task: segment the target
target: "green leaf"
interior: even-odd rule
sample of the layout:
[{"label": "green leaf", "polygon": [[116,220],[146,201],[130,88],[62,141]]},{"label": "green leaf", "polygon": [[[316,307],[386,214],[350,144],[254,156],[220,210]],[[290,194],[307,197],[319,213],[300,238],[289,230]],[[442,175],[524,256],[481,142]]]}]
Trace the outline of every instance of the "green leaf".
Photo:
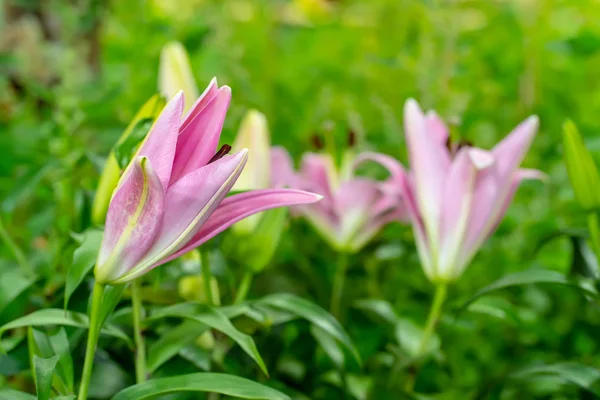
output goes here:
[{"label": "green leaf", "polygon": [[49,336],[50,343],[55,354],[59,356],[59,359],[57,367],[57,373],[69,391],[74,393],[74,370],[73,361],[71,356],[70,345],[65,329],[62,327],[54,334]]},{"label": "green leaf", "polygon": [[339,341],[350,351],[358,363],[361,364],[361,358],[352,341],[340,323],[329,313],[315,304],[292,294],[281,293],[267,296],[257,301],[255,303],[276,307],[294,314],[309,321],[320,328]]},{"label": "green leaf", "polygon": [[344,369],[345,359],[344,352],[340,348],[337,341],[330,335],[322,329],[317,326],[313,324],[311,327],[311,333],[328,356],[331,359],[338,369]]},{"label": "green leaf", "polygon": [[30,287],[37,279],[37,278],[28,277],[21,268],[10,268],[2,271],[0,275],[0,313],[14,300],[22,293]]},{"label": "green leaf", "polygon": [[288,396],[276,390],[244,378],[225,374],[213,373],[198,373],[194,374],[151,380],[128,388],[116,394],[111,400],[141,400],[160,395],[179,392],[206,392],[217,393],[233,397],[244,399],[269,400],[286,400],[290,399]]},{"label": "green leaf", "polygon": [[37,400],[49,400],[52,387],[52,381],[55,368],[60,356],[56,355],[50,358],[41,358],[36,355],[34,355],[33,359],[36,381]]},{"label": "green leaf", "polygon": [[124,170],[131,160],[136,150],[148,133],[153,123],[154,118],[144,118],[137,121],[130,133],[130,134],[123,138],[124,140],[119,141],[114,148],[114,153],[118,164],[121,169]]},{"label": "green leaf", "polygon": [[76,396],[74,395],[67,395],[63,396],[59,396],[51,398],[51,400],[75,400],[76,398]]},{"label": "green leaf", "polygon": [[179,353],[179,351],[194,341],[204,332],[209,328],[207,326],[191,319],[190,321],[186,321],[175,328],[169,330],[148,348],[147,365],[148,370],[151,374],[167,361]]},{"label": "green leaf", "polygon": [[100,309],[100,320],[103,325],[104,323],[113,312],[119,302],[126,287],[126,285],[122,285],[116,286],[107,285],[104,290],[101,308]]},{"label": "green leaf", "polygon": [[36,400],[36,396],[26,393],[10,389],[0,389],[0,400]]},{"label": "green leaf", "polygon": [[[0,327],[0,336],[8,330],[13,329],[31,326],[43,326],[54,325],[69,326],[87,329],[89,325],[89,320],[87,316],[83,314],[69,311],[65,311],[61,309],[44,309],[36,311],[25,316],[12,321]],[[115,326],[109,325],[105,325],[101,332],[106,335],[122,339],[131,345],[131,339],[121,330]]]},{"label": "green leaf", "polygon": [[67,273],[66,280],[65,289],[64,308],[67,309],[69,300],[76,289],[81,284],[85,277],[91,270],[95,264],[102,241],[103,232],[97,229],[88,229],[84,234],[83,242],[75,251],[73,255],[73,261]]},{"label": "green leaf", "polygon": [[268,376],[268,372],[265,364],[257,349],[253,339],[249,336],[237,330],[225,315],[216,309],[203,304],[189,303],[185,303],[159,309],[150,315],[149,321],[167,317],[176,317],[190,319],[206,325],[223,333],[228,336],[238,344],[259,366],[264,373]]},{"label": "green leaf", "polygon": [[574,362],[564,362],[555,364],[543,365],[528,367],[515,372],[509,376],[509,378],[519,380],[529,381],[536,378],[544,378],[549,377],[573,384],[590,391],[600,397],[600,393],[592,389],[591,386],[600,379],[600,370],[590,366]]},{"label": "green leaf", "polygon": [[563,285],[576,288],[595,297],[597,293],[587,288],[583,287],[568,279],[562,274],[556,271],[539,269],[530,269],[505,276],[480,290],[458,308],[456,314],[459,314],[478,298],[491,292],[513,286],[526,285],[540,283],[551,283]]}]

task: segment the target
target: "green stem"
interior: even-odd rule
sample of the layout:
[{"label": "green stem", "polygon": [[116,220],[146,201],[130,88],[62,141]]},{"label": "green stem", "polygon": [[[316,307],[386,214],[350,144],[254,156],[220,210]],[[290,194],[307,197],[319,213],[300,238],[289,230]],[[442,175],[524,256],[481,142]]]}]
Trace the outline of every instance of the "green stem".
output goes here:
[{"label": "green stem", "polygon": [[141,383],[147,381],[146,362],[146,354],[145,341],[143,336],[142,325],[143,314],[144,312],[142,302],[142,297],[140,287],[138,280],[133,280],[131,287],[133,314],[133,322],[135,346],[136,346],[135,355],[135,364],[136,382]]},{"label": "green stem", "polygon": [[244,275],[238,289],[234,304],[238,304],[243,302],[246,298],[248,293],[251,286],[254,275],[252,271],[247,270]]},{"label": "green stem", "polygon": [[598,212],[589,212],[587,220],[588,220],[588,227],[590,234],[590,239],[591,245],[596,257],[600,259],[600,220]]},{"label": "green stem", "polygon": [[17,261],[27,275],[32,276],[34,275],[33,269],[28,262],[23,252],[15,242],[13,241],[8,232],[5,228],[1,219],[0,220],[0,238],[5,242],[6,246],[10,249],[14,256]]},{"label": "green stem", "polygon": [[212,292],[212,274],[210,268],[209,254],[208,251],[202,250],[200,251],[201,257],[201,265],[204,287],[206,296],[207,304],[211,306],[215,304],[214,303]]},{"label": "green stem", "polygon": [[101,315],[100,311],[104,292],[104,285],[95,282],[92,295],[92,301],[90,311],[90,320],[86,352],[78,400],[87,400],[90,381],[91,378],[97,344],[101,327],[101,323],[100,319]]},{"label": "green stem", "polygon": [[412,393],[413,391],[416,378],[418,372],[420,359],[426,352],[430,341],[439,320],[447,294],[447,284],[443,283],[438,283],[436,289],[432,305],[430,309],[425,328],[415,357],[417,364],[415,366],[406,383],[406,388],[407,392]]},{"label": "green stem", "polygon": [[338,260],[336,268],[332,290],[330,309],[331,313],[338,319],[340,319],[341,313],[341,305],[344,285],[348,266],[348,255],[341,251],[338,255]]}]

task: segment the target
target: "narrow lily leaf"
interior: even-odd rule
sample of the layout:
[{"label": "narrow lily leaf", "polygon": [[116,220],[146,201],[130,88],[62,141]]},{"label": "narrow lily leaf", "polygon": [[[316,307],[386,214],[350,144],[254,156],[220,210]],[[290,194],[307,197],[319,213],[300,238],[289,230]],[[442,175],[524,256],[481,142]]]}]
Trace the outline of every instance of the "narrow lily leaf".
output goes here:
[{"label": "narrow lily leaf", "polygon": [[116,394],[111,400],[141,400],[151,398],[160,395],[181,392],[208,392],[217,393],[236,398],[258,400],[288,400],[290,397],[274,389],[246,379],[231,375],[215,373],[198,373],[193,374],[153,380],[130,387]]},{"label": "narrow lily leaf", "polygon": [[[41,326],[56,325],[69,326],[87,329],[89,325],[89,320],[87,316],[78,312],[65,311],[61,309],[42,309],[34,312],[25,316],[12,321],[0,327],[0,336],[8,330],[31,326]],[[131,345],[131,339],[121,330],[115,326],[109,325],[105,325],[101,332],[106,335],[121,339]]]},{"label": "narrow lily leaf", "polygon": [[522,271],[505,276],[478,291],[478,292],[460,306],[456,313],[456,316],[465,309],[478,298],[491,292],[513,286],[517,286],[541,283],[553,283],[573,287],[592,296],[597,296],[597,293],[587,288],[583,287],[572,281],[562,274],[556,271],[539,269],[532,269],[530,270]]},{"label": "narrow lily leaf", "polygon": [[68,395],[64,396],[60,396],[51,398],[51,400],[75,400],[76,398],[76,396],[74,395]]},{"label": "narrow lily leaf", "polygon": [[36,400],[36,396],[26,393],[10,389],[0,389],[0,400]]},{"label": "narrow lily leaf", "polygon": [[343,344],[352,354],[357,362],[361,365],[361,359],[359,354],[352,341],[342,326],[333,316],[323,309],[315,304],[302,298],[286,293],[280,293],[267,296],[257,301],[257,304],[261,304],[270,306],[294,313],[298,316],[307,320],[314,324],[332,336]]},{"label": "narrow lily leaf", "polygon": [[36,380],[37,400],[49,400],[51,392],[53,375],[59,356],[56,355],[50,358],[41,358],[35,355],[33,358]]},{"label": "narrow lily leaf", "polygon": [[74,370],[73,361],[71,355],[69,339],[64,328],[62,327],[54,334],[49,336],[50,343],[54,352],[59,358],[57,368],[57,372],[67,388],[70,392],[74,392]]},{"label": "narrow lily leaf", "polygon": [[259,366],[264,373],[268,376],[268,372],[266,366],[251,337],[237,330],[229,320],[226,315],[216,309],[203,304],[184,303],[177,305],[163,308],[151,314],[149,320],[154,320],[167,317],[176,317],[193,320],[208,326],[221,332],[228,336],[238,344]]},{"label": "narrow lily leaf", "polygon": [[169,330],[148,348],[147,363],[147,368],[149,373],[153,373],[162,365],[170,359],[178,354],[180,350],[197,339],[198,336],[205,332],[209,327],[196,321],[190,320],[183,323],[177,327]]},{"label": "narrow lily leaf", "polygon": [[108,285],[105,287],[102,304],[100,310],[101,320],[104,323],[114,310],[119,302],[126,287],[126,285],[115,286]]},{"label": "narrow lily leaf", "polygon": [[0,274],[0,313],[14,300],[22,293],[26,290],[35,282],[37,278],[28,277],[22,269],[17,268],[5,269]]},{"label": "narrow lily leaf", "polygon": [[153,118],[143,118],[136,123],[127,137],[116,145],[114,149],[114,155],[121,170],[124,170],[130,162],[135,153],[136,150],[151,129],[153,122]]},{"label": "narrow lily leaf", "polygon": [[345,359],[344,352],[340,348],[338,342],[330,335],[325,331],[316,325],[311,325],[311,333],[328,356],[336,366],[339,369],[344,369]]},{"label": "narrow lily leaf", "polygon": [[577,199],[583,208],[589,211],[600,208],[600,191],[597,190],[600,185],[600,174],[594,161],[575,125],[572,121],[568,121],[564,124],[563,131],[563,142],[565,163],[567,168],[568,174]]},{"label": "narrow lily leaf", "polygon": [[561,363],[535,366],[522,369],[511,374],[508,378],[519,380],[530,381],[537,378],[548,377],[576,385],[595,394],[596,396],[600,396],[600,392],[594,390],[591,386],[600,379],[600,370],[590,366],[574,362]]},{"label": "narrow lily leaf", "polygon": [[68,303],[72,295],[93,267],[96,261],[102,240],[103,232],[96,229],[90,229],[85,231],[83,241],[78,249],[76,249],[73,255],[73,261],[67,273],[66,279],[65,290],[64,308],[67,309]]}]

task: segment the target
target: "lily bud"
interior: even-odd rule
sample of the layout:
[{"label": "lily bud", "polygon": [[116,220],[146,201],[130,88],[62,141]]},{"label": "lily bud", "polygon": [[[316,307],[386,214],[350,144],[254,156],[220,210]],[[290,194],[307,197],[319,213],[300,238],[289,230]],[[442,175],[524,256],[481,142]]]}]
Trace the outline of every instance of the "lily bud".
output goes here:
[{"label": "lily bud", "polygon": [[188,55],[182,44],[178,42],[171,42],[164,46],[161,52],[159,71],[159,80],[158,84],[160,93],[168,99],[172,98],[182,89],[185,94],[185,98],[184,113],[187,113],[192,107],[195,101],[199,96],[199,92],[193,75]]},{"label": "lily bud", "polygon": [[[242,122],[236,138],[232,147],[234,151],[238,151],[244,148],[248,148],[248,160],[245,167],[237,181],[233,187],[233,191],[242,191],[269,188],[271,183],[270,174],[270,137],[268,129],[266,117],[260,112],[256,110],[249,110],[245,116]],[[261,214],[244,219],[232,227],[237,233],[248,234],[254,232],[263,214]]]},{"label": "lily bud", "polygon": [[142,106],[125,130],[111,151],[108,157],[99,181],[92,209],[92,222],[98,225],[103,224],[107,213],[112,193],[118,182],[122,171],[119,166],[115,153],[115,149],[123,143],[130,135],[139,122],[146,119],[156,119],[160,113],[165,104],[165,100],[158,95],[154,95]]},{"label": "lily bud", "polygon": [[577,199],[581,206],[588,211],[594,210],[600,208],[600,176],[596,165],[588,149],[585,147],[583,139],[577,129],[576,125],[571,121],[567,121],[563,127],[563,137],[564,157],[570,181]]}]

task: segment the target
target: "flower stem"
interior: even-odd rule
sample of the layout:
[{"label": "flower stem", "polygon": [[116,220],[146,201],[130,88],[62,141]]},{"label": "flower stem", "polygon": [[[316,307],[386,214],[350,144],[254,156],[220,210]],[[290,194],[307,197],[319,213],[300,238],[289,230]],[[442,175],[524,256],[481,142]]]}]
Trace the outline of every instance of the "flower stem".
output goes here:
[{"label": "flower stem", "polygon": [[330,309],[331,313],[338,319],[340,319],[341,313],[341,304],[344,286],[348,265],[348,255],[341,251],[338,255],[338,260],[336,268],[332,290]]},{"label": "flower stem", "polygon": [[205,250],[200,250],[201,258],[201,264],[202,274],[206,299],[208,305],[213,306],[214,302],[212,292],[212,276],[210,268],[209,252]]},{"label": "flower stem", "polygon": [[134,337],[136,349],[135,352],[135,364],[136,382],[141,383],[147,381],[146,364],[146,354],[145,341],[143,335],[141,323],[142,323],[143,315],[144,312],[142,302],[142,298],[139,281],[137,279],[132,282],[131,289],[132,298],[133,318]]},{"label": "flower stem", "polygon": [[590,241],[594,252],[596,257],[600,259],[600,220],[599,215],[596,211],[588,213],[588,227],[590,235]]},{"label": "flower stem", "polygon": [[436,289],[432,305],[430,309],[425,328],[415,357],[417,364],[414,369],[406,383],[406,391],[412,394],[416,378],[418,371],[418,366],[419,360],[426,352],[430,341],[439,320],[447,294],[447,284],[443,283],[438,283]]},{"label": "flower stem", "polygon": [[90,317],[88,337],[86,349],[86,352],[78,400],[87,400],[90,381],[94,362],[94,358],[102,322],[100,320],[101,315],[100,308],[101,308],[104,291],[104,285],[95,282],[92,295],[92,301],[90,311]]},{"label": "flower stem", "polygon": [[249,290],[251,286],[254,275],[252,271],[247,270],[244,274],[236,295],[234,302],[234,304],[238,304],[243,302],[246,298]]}]

